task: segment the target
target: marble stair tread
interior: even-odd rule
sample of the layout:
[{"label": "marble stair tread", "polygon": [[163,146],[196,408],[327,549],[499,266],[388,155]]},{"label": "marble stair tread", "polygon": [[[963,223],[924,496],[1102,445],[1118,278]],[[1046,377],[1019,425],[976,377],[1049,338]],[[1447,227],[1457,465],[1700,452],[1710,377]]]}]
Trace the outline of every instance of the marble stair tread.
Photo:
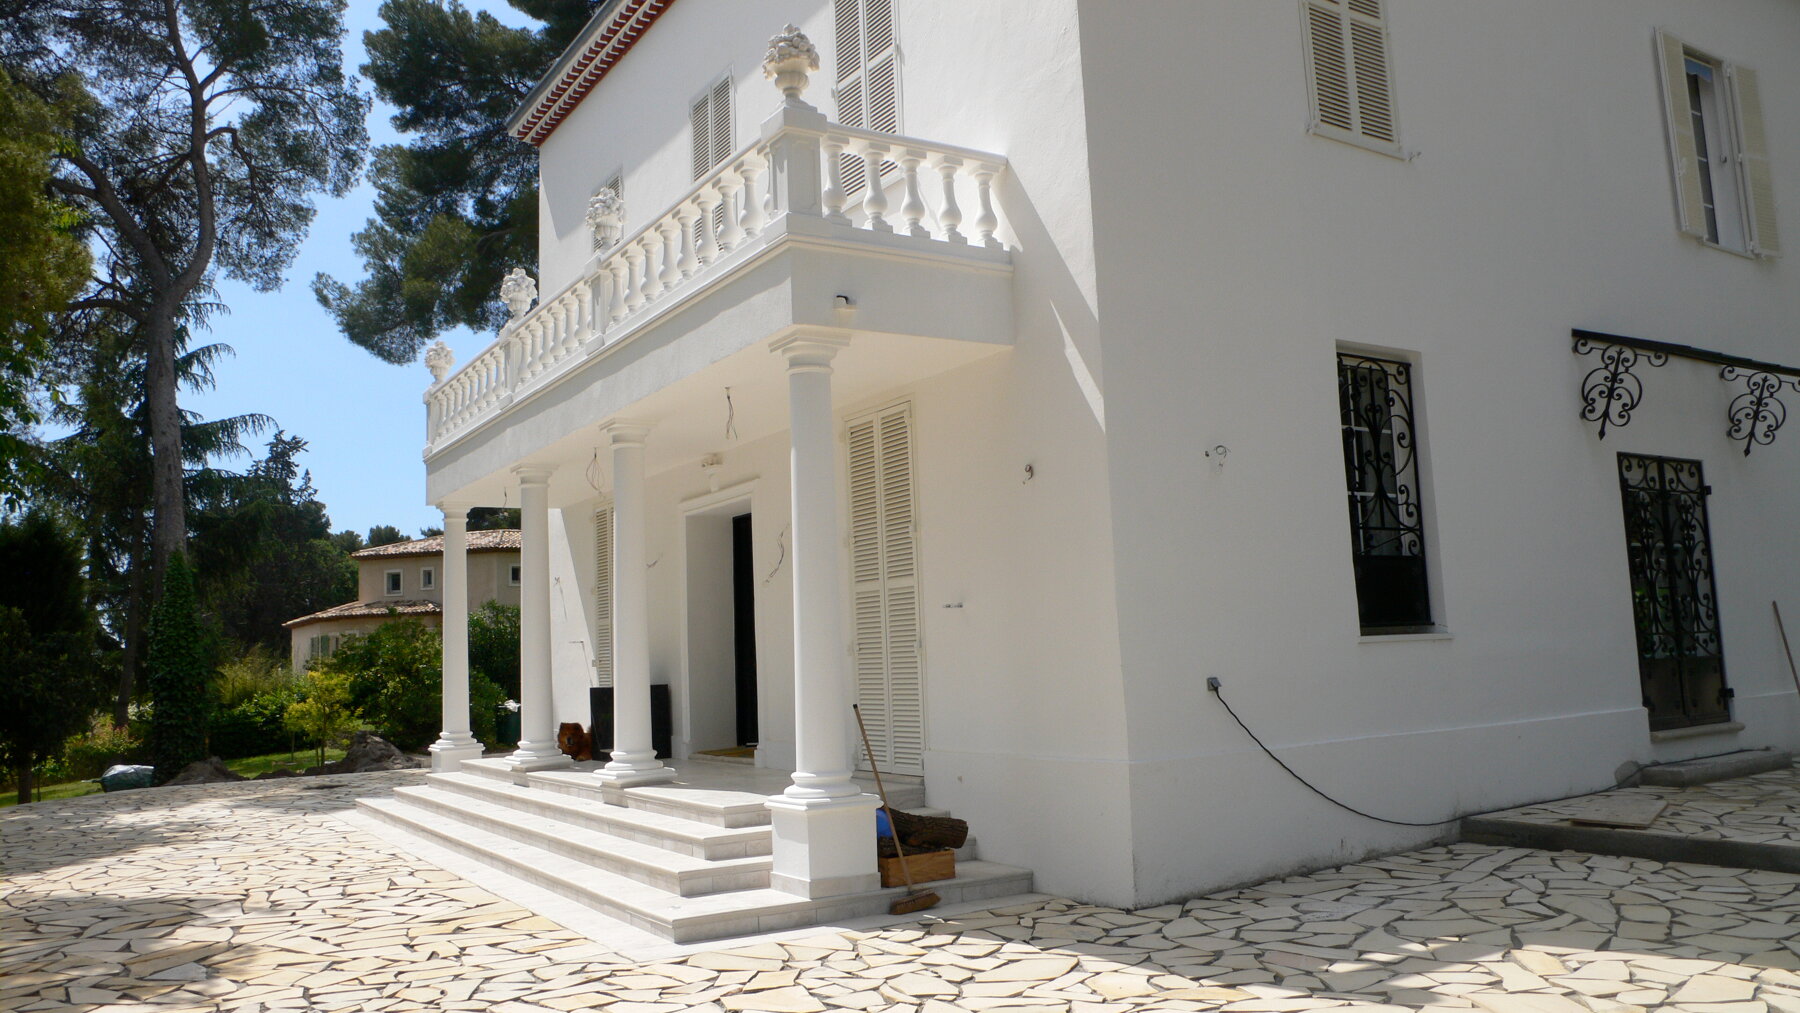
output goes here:
[{"label": "marble stair tread", "polygon": [[690,895],[766,884],[771,858],[764,856],[711,860],[611,836],[603,837],[579,826],[477,799],[467,795],[428,786],[395,789],[394,798],[430,812],[458,828],[473,827],[675,893]]},{"label": "marble stair tread", "polygon": [[[718,826],[656,812],[577,798],[569,795],[509,784],[490,778],[460,772],[433,774],[426,778],[427,785],[470,795],[497,804],[519,809],[644,843],[648,837],[665,843],[660,846],[676,848],[701,857],[740,857],[768,853],[770,830],[766,825],[736,828]],[[738,855],[721,854],[736,850]]]},{"label": "marble stair tread", "polygon": [[[358,809],[378,821],[495,868],[525,882],[573,899],[609,916],[680,943],[782,929],[883,913],[892,900],[906,893],[902,887],[813,901],[770,888],[741,890],[683,898],[636,881],[473,826],[444,827],[436,815],[397,798],[358,800]],[[1017,895],[1031,891],[1031,871],[982,861],[959,867],[957,878],[929,884],[948,903]]]}]

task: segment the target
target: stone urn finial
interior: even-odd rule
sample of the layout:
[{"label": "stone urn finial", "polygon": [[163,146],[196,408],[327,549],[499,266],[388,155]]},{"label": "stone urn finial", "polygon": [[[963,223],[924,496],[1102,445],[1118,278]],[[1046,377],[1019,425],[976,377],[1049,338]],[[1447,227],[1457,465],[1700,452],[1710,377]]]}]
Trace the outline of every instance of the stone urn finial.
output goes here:
[{"label": "stone urn finial", "polygon": [[442,382],[449,374],[455,362],[454,353],[444,341],[438,340],[426,349],[423,356],[424,362],[433,377],[434,384]]},{"label": "stone urn finial", "polygon": [[810,71],[817,71],[820,67],[819,53],[807,36],[790,23],[778,34],[771,38],[763,63],[765,78],[772,78],[784,94],[786,103],[791,106],[805,105],[799,97],[808,85]]},{"label": "stone urn finial", "polygon": [[585,220],[593,234],[597,249],[606,250],[615,245],[621,236],[625,213],[625,205],[618,191],[609,185],[601,188],[588,202]]},{"label": "stone urn finial", "polygon": [[513,268],[503,279],[500,290],[501,297],[508,306],[512,319],[516,320],[527,312],[537,297],[537,287],[533,279],[521,268]]}]

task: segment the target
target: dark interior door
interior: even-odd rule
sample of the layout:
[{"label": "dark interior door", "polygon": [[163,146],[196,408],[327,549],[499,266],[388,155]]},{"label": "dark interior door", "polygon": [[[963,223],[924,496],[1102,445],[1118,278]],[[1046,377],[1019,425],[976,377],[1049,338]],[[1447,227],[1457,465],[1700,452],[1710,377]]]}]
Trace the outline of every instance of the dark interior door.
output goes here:
[{"label": "dark interior door", "polygon": [[754,603],[754,580],[751,533],[752,515],[747,513],[732,518],[732,535],[736,708],[737,741],[739,745],[753,745],[759,741],[757,717],[757,678]]},{"label": "dark interior door", "polygon": [[1725,682],[1706,499],[1709,492],[1699,461],[1620,454],[1620,472],[1643,700],[1654,730],[1728,722],[1730,692]]}]

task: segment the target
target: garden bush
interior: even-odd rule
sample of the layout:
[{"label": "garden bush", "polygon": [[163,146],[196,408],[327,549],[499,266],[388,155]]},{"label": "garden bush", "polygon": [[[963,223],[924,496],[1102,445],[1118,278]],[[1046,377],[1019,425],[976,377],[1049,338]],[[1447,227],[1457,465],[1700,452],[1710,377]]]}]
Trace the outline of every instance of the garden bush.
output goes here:
[{"label": "garden bush", "polygon": [[142,763],[147,755],[145,743],[128,728],[113,728],[110,715],[96,716],[90,730],[67,739],[61,756],[45,770],[45,781],[50,782],[93,779],[98,777],[110,766],[117,763]]},{"label": "garden bush", "polygon": [[518,699],[520,691],[520,641],[519,608],[490,600],[470,614],[468,626],[472,700],[473,696],[473,676],[479,675],[495,683],[504,695],[503,699]]},{"label": "garden bush", "polygon": [[[404,750],[420,750],[436,740],[442,727],[442,646],[439,631],[413,619],[394,620],[367,634],[345,638],[331,656],[320,663],[318,670],[339,674],[347,680],[351,705],[360,711],[363,719],[380,735]],[[471,712],[470,731],[489,747],[496,747],[495,708],[506,698],[504,688],[482,672],[471,671],[469,681]]]}]

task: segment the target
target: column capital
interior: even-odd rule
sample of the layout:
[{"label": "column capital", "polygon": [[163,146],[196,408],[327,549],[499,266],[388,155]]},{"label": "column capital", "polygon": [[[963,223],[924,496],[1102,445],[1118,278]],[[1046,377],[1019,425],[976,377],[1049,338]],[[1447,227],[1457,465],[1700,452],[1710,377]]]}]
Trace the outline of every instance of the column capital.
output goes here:
[{"label": "column capital", "polygon": [[546,485],[554,470],[548,465],[533,465],[528,464],[515,466],[511,472],[516,476],[521,485]]},{"label": "column capital", "polygon": [[642,447],[645,443],[653,423],[646,421],[621,418],[615,418],[599,425],[598,431],[609,438],[610,445],[615,448],[622,447]]},{"label": "column capital", "polygon": [[850,332],[841,330],[805,327],[772,340],[770,350],[786,358],[790,372],[800,371],[827,370],[838,352],[850,344]]},{"label": "column capital", "polygon": [[453,523],[460,525],[466,523],[468,513],[471,508],[469,505],[461,503],[441,502],[434,505],[442,514],[446,525]]}]

